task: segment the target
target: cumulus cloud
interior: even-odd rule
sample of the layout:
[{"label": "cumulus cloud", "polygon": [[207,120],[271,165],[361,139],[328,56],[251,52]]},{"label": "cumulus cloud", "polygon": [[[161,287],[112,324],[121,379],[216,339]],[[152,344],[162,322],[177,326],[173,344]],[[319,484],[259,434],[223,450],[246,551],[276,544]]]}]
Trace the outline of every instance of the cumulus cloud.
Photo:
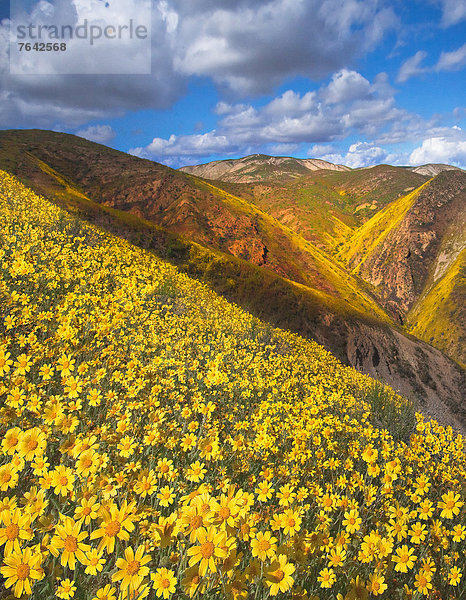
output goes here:
[{"label": "cumulus cloud", "polygon": [[309,154],[321,159],[337,164],[343,164],[352,168],[361,168],[379,164],[387,160],[388,154],[385,149],[368,142],[359,141],[349,146],[347,153],[335,153],[332,148],[315,146],[311,149]]},{"label": "cumulus cloud", "polygon": [[456,126],[449,130],[448,135],[430,137],[424,140],[421,145],[413,150],[409,158],[409,163],[413,165],[420,165],[428,163],[446,163],[465,168],[466,164],[466,132]]},{"label": "cumulus cloud", "polygon": [[103,144],[107,144],[113,140],[116,136],[116,132],[108,125],[94,125],[77,131],[76,135],[95,142]]},{"label": "cumulus cloud", "polygon": [[168,139],[156,138],[146,147],[135,148],[130,151],[137,155],[164,161],[175,156],[206,158],[215,153],[232,154],[239,152],[243,154],[265,147],[275,154],[277,149],[295,148],[304,143],[321,144],[344,138],[353,131],[363,135],[370,135],[405,118],[405,113],[395,106],[394,89],[389,85],[386,74],[380,74],[371,82],[355,71],[345,69],[333,75],[329,83],[316,91],[300,94],[292,90],[286,91],[260,108],[245,104],[218,104],[216,111],[221,117],[216,129],[202,135],[172,136]]},{"label": "cumulus cloud", "polygon": [[[343,68],[353,60],[369,51],[396,22],[393,11],[378,0],[257,0],[253,3],[241,0],[156,0],[152,3],[152,74],[147,76],[134,74],[101,76],[52,74],[46,76],[10,74],[8,24],[6,20],[0,25],[0,124],[4,127],[16,125],[50,127],[60,124],[71,127],[93,120],[119,116],[130,110],[168,108],[183,94],[190,76],[209,77],[232,97],[268,92],[290,76],[303,76],[319,79]],[[89,0],[53,0],[42,2],[32,0],[28,3],[34,11],[40,6],[45,20],[50,14],[87,5]],[[92,60],[92,56],[69,51],[68,58],[70,70]],[[122,17],[134,17],[133,4],[140,0],[130,0],[120,4]],[[106,2],[99,2],[102,11]],[[110,59],[107,71],[113,65]]]},{"label": "cumulus cloud", "polygon": [[[0,22],[0,127],[52,127],[59,126],[76,127],[92,120],[121,116],[127,111],[143,109],[162,109],[170,107],[185,89],[185,77],[175,71],[173,64],[173,43],[172,21],[156,6],[152,12],[152,75],[131,74],[125,75],[109,74],[97,75],[69,75],[61,73],[45,75],[31,74],[26,76],[10,73],[9,52],[9,20]],[[45,3],[31,2],[32,8],[46,5],[57,11],[64,10],[64,5],[71,9],[74,2],[85,8],[86,2],[74,0],[55,0]],[[120,19],[131,19],[134,0],[121,4]],[[92,54],[69,53],[70,73],[73,61],[92,61]],[[66,16],[60,16],[62,22]],[[104,10],[106,3],[101,3]]]},{"label": "cumulus cloud", "polygon": [[248,3],[207,1],[188,3],[183,0],[174,0],[173,4],[179,15],[179,34],[184,41],[176,55],[176,65],[180,71],[189,75],[209,76],[218,84],[225,86],[236,94],[252,94],[268,92],[286,77],[304,75],[313,78],[320,78],[345,66],[353,58],[364,53],[382,38],[384,33],[397,22],[392,9],[382,8],[377,0],[273,0]]}]

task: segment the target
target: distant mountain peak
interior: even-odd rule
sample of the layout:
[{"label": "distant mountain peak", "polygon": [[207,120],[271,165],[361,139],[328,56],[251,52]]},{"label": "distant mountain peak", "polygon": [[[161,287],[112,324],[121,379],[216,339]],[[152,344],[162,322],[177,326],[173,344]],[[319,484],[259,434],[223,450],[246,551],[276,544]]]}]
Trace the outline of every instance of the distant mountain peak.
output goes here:
[{"label": "distant mountain peak", "polygon": [[311,158],[307,159],[302,159],[285,156],[272,156],[261,154],[254,154],[237,159],[231,159],[214,161],[204,164],[181,167],[181,171],[204,178],[236,183],[248,183],[264,181],[280,178],[285,179],[292,179],[305,176],[316,170],[348,171],[352,169],[343,165],[337,165],[324,160]]},{"label": "distant mountain peak", "polygon": [[463,171],[458,167],[446,164],[438,163],[429,163],[427,164],[415,167],[410,167],[410,170],[417,173],[433,177],[444,171],[450,171],[454,170]]}]

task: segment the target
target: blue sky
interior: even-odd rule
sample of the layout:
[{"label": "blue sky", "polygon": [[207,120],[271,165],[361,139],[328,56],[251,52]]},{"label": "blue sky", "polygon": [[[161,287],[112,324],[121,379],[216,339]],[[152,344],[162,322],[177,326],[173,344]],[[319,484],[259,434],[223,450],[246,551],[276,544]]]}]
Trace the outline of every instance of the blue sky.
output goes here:
[{"label": "blue sky", "polygon": [[[383,1],[379,0],[152,0],[152,75],[10,75],[8,57],[8,6],[2,3],[0,39],[0,128],[38,127],[74,133],[101,143],[176,167],[260,152],[268,154],[320,158],[357,167],[386,162],[393,164],[420,164],[439,161],[466,167],[466,112],[465,108],[466,26],[466,0]],[[76,0],[27,1],[30,9],[48,12],[63,11]],[[129,19],[137,13],[137,0],[110,0],[110,9]],[[80,5],[97,0],[80,0]]]}]

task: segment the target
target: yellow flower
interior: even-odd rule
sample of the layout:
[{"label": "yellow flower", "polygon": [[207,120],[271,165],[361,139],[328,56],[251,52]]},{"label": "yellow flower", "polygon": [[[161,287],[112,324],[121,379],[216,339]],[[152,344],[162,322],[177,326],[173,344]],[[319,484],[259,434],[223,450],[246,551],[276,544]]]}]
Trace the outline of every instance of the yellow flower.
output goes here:
[{"label": "yellow flower", "polygon": [[384,576],[377,573],[375,573],[370,576],[369,582],[367,588],[371,594],[375,595],[373,596],[382,595],[388,587],[385,581]]},{"label": "yellow flower", "polygon": [[135,516],[132,512],[134,508],[134,504],[127,505],[125,500],[120,510],[116,505],[112,505],[110,508],[103,511],[103,518],[99,528],[93,531],[91,535],[91,540],[102,538],[99,544],[99,550],[105,548],[108,554],[114,552],[116,538],[126,541],[130,539],[129,533],[133,531],[135,527],[133,522]]},{"label": "yellow flower", "polygon": [[106,561],[102,556],[102,553],[92,547],[86,554],[84,562],[86,566],[85,573],[91,575],[95,576],[102,571]]},{"label": "yellow flower", "polygon": [[199,575],[199,571],[197,566],[189,568],[185,570],[181,584],[183,590],[190,598],[194,597],[199,590],[201,597],[205,589],[205,583],[201,579]]},{"label": "yellow flower", "polygon": [[428,595],[430,589],[432,589],[431,576],[427,574],[421,570],[415,577],[415,582],[414,584],[418,592],[424,595]]},{"label": "yellow flower", "polygon": [[259,483],[255,490],[259,501],[264,502],[271,499],[274,489],[267,480],[266,480]]},{"label": "yellow flower", "polygon": [[189,548],[187,554],[191,557],[189,560],[189,566],[193,566],[199,564],[199,574],[202,578],[207,571],[216,572],[217,568],[216,560],[227,557],[226,540],[226,534],[222,531],[218,531],[212,526],[207,529],[202,529],[197,536],[198,545]]},{"label": "yellow flower", "polygon": [[83,385],[81,381],[77,378],[73,376],[70,376],[65,379],[65,386],[64,390],[66,395],[71,399],[77,398],[82,390]]},{"label": "yellow flower", "polygon": [[273,537],[270,532],[265,532],[259,531],[254,539],[251,540],[252,557],[258,557],[261,561],[265,561],[268,558],[272,558],[275,554],[277,547],[277,538]]},{"label": "yellow flower", "polygon": [[58,361],[58,368],[60,371],[63,378],[69,376],[75,367],[75,360],[71,358],[71,355],[63,354]]},{"label": "yellow flower", "polygon": [[458,515],[461,507],[464,503],[460,499],[460,494],[458,493],[455,494],[452,490],[447,493],[442,495],[442,501],[438,501],[438,508],[442,509],[440,517],[450,519]]},{"label": "yellow flower", "polygon": [[317,579],[320,584],[322,588],[331,588],[336,580],[336,575],[332,569],[325,568],[320,571]]},{"label": "yellow flower", "polygon": [[357,509],[352,509],[352,510],[345,512],[344,515],[343,525],[350,534],[357,532],[360,528],[362,520]]},{"label": "yellow flower", "polygon": [[68,600],[74,597],[77,588],[75,584],[69,579],[63,579],[60,583],[56,592],[56,596],[64,600]]},{"label": "yellow flower", "polygon": [[42,456],[46,448],[46,435],[37,427],[21,432],[19,438],[18,447],[17,449],[20,456],[28,461],[32,461],[37,456]]},{"label": "yellow flower", "polygon": [[65,496],[73,490],[75,476],[71,468],[67,467],[63,465],[58,465],[51,474],[52,478],[52,485],[54,488],[54,494]]},{"label": "yellow flower", "polygon": [[92,599],[93,600],[115,600],[116,589],[108,583],[107,585],[97,590],[96,594],[95,595]]},{"label": "yellow flower", "polygon": [[197,483],[203,480],[207,471],[205,468],[205,464],[198,461],[191,463],[189,468],[187,469],[186,474],[188,481],[195,483]]},{"label": "yellow flower", "polygon": [[449,584],[453,586],[457,586],[462,577],[462,573],[460,569],[456,566],[455,566],[450,569],[450,570],[448,574],[449,582]]},{"label": "yellow flower", "polygon": [[162,487],[158,493],[157,492],[157,497],[159,500],[160,505],[163,507],[167,507],[174,502],[175,495],[173,492],[173,488],[172,488],[167,485],[167,486]]},{"label": "yellow flower", "polygon": [[279,500],[279,505],[286,507],[291,505],[294,500],[296,495],[292,487],[288,484],[284,484],[286,485],[280,487],[279,491],[277,493],[277,497]]},{"label": "yellow flower", "polygon": [[28,540],[32,539],[33,535],[31,528],[31,516],[20,509],[17,508],[12,511],[10,510],[4,510],[1,514],[1,520],[6,527],[0,528],[0,545],[5,544],[4,554],[6,556],[13,552],[19,553],[22,540]]},{"label": "yellow flower", "polygon": [[265,571],[265,583],[270,589],[270,595],[274,596],[281,592],[286,592],[293,586],[294,580],[291,576],[295,570],[295,565],[288,563],[287,556],[283,554],[279,554],[276,558]]},{"label": "yellow flower", "polygon": [[166,568],[158,568],[155,573],[151,575],[151,579],[153,582],[153,587],[156,593],[156,597],[162,597],[165,599],[175,592],[177,580],[175,576],[174,571]]},{"label": "yellow flower", "polygon": [[20,598],[24,593],[30,595],[32,592],[32,586],[35,580],[39,580],[43,578],[43,572],[40,566],[42,558],[40,553],[34,553],[30,547],[25,549],[13,552],[4,558],[4,564],[0,570],[3,576],[6,580],[4,584],[7,589],[14,586],[14,593],[15,597]]},{"label": "yellow flower", "polygon": [[420,523],[421,522],[416,522],[409,531],[410,539],[412,543],[419,544],[425,540],[427,533],[426,526]]},{"label": "yellow flower", "polygon": [[395,570],[399,572],[405,573],[412,568],[417,558],[418,557],[413,554],[414,550],[409,548],[405,545],[404,545],[396,550],[396,554],[392,556],[392,561],[396,563]]},{"label": "yellow flower", "polygon": [[22,430],[18,427],[14,427],[6,431],[3,438],[2,443],[2,449],[5,454],[11,455],[15,453],[17,449],[17,447]]},{"label": "yellow flower", "polygon": [[334,568],[342,565],[346,558],[346,551],[339,546],[336,546],[336,548],[332,548],[328,557],[330,567]]},{"label": "yellow flower", "polygon": [[85,552],[90,551],[90,546],[82,541],[88,537],[88,532],[81,532],[81,527],[82,521],[77,522],[69,517],[64,517],[62,522],[55,527],[55,535],[48,546],[50,551],[56,558],[59,554],[59,550],[62,550],[61,561],[61,565],[65,567],[67,566],[73,571],[76,566],[76,558],[80,563],[85,564],[86,559]]},{"label": "yellow flower", "polygon": [[20,354],[17,358],[14,364],[15,374],[20,375],[24,375],[30,371],[31,365],[31,359],[25,354]]},{"label": "yellow flower", "polygon": [[96,496],[92,496],[88,498],[82,498],[79,505],[76,507],[75,511],[74,516],[76,520],[83,520],[86,525],[90,524],[92,520],[95,520],[98,516],[98,512],[100,508],[100,505],[97,501]]},{"label": "yellow flower", "polygon": [[0,469],[0,490],[4,492],[17,486],[19,476],[16,468],[13,463],[8,463],[1,466]]},{"label": "yellow flower", "polygon": [[126,548],[124,554],[124,558],[118,558],[116,564],[118,571],[112,575],[112,582],[121,581],[121,588],[129,588],[129,590],[136,590],[141,584],[145,576],[149,575],[149,568],[145,565],[150,562],[150,556],[144,554],[145,550],[143,545],[140,545],[135,552],[131,547]]},{"label": "yellow flower", "polygon": [[282,525],[284,535],[288,535],[291,537],[293,536],[300,530],[301,526],[302,519],[298,512],[288,509],[282,514],[281,519],[281,527]]}]

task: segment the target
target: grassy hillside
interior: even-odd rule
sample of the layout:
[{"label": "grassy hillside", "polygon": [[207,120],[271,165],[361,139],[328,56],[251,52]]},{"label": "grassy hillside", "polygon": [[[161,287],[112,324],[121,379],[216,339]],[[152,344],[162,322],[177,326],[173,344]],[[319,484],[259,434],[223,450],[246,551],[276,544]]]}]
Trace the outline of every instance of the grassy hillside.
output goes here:
[{"label": "grassy hillside", "polygon": [[60,205],[76,211],[93,212],[92,203],[134,215],[151,222],[209,248],[227,253],[332,297],[346,307],[389,322],[390,320],[357,279],[349,274],[329,256],[282,223],[247,200],[229,192],[216,185],[158,164],[121,153],[70,135],[39,131],[8,131],[0,133],[0,166],[19,176],[22,181],[40,193],[55,198]]},{"label": "grassy hillside", "polygon": [[442,599],[460,598],[460,578],[465,566],[465,539],[459,490],[465,474],[463,438],[413,413],[410,403],[339,362],[319,346],[288,333],[270,328],[154,256],[78,221],[2,173],[0,177],[0,211],[1,235],[0,292],[6,314],[0,324],[0,375],[2,451],[0,473],[4,585],[17,597],[94,599],[107,597],[246,598],[288,597],[325,599],[379,596],[398,598],[429,588]]},{"label": "grassy hillside", "polygon": [[[353,272],[357,273],[361,270],[363,263],[377,251],[391,232],[395,230],[407,213],[415,203],[420,191],[424,186],[421,187],[403,196],[391,203],[376,214],[356,231],[342,246],[338,251],[338,255],[340,259],[349,264]],[[381,280],[380,285],[384,285]]]},{"label": "grassy hillside", "polygon": [[[353,231],[389,203],[426,182],[427,177],[402,168],[382,165],[366,169],[342,171],[344,172],[321,169],[308,174],[302,173],[292,178],[286,176],[264,179],[260,164],[253,164],[249,183],[231,183],[229,177],[208,169],[195,171],[196,174],[221,180],[217,183],[234,194],[248,200],[322,249],[333,250],[336,245],[346,240]],[[243,159],[220,162],[241,166]]]},{"label": "grassy hillside", "polygon": [[466,287],[466,250],[463,250],[458,256],[456,260],[443,276],[420,298],[408,315],[408,321],[412,334],[443,350],[447,354],[456,358],[462,365],[466,367],[466,338],[464,324],[466,320],[466,309],[464,301],[464,294]]},{"label": "grassy hillside", "polygon": [[461,259],[455,263],[464,250],[466,242],[466,219],[464,210],[466,199],[466,174],[458,170],[449,170],[441,173],[415,190],[393,202],[379,212],[362,226],[340,247],[338,256],[357,274],[373,287],[373,291],[387,310],[409,324],[411,332],[445,351],[456,360],[464,364],[464,341],[465,335],[463,269]]}]

